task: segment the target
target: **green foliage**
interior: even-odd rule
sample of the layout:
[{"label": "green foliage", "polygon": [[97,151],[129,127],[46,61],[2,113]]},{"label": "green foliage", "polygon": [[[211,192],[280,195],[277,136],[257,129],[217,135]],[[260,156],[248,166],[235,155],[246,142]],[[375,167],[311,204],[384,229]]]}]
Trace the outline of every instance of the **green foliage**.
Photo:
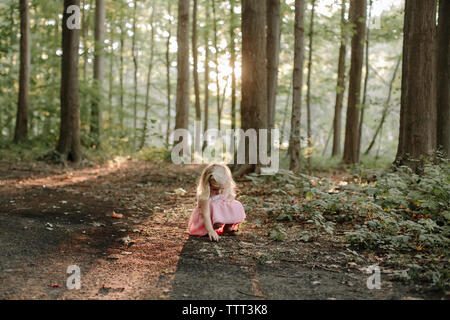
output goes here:
[{"label": "green foliage", "polygon": [[272,240],[279,241],[283,241],[285,240],[287,236],[286,232],[282,226],[278,224],[277,224],[269,230],[269,238]]},{"label": "green foliage", "polygon": [[[357,249],[388,253],[391,255],[390,263],[407,268],[398,278],[415,282],[423,282],[440,287],[448,285],[449,273],[444,266],[449,257],[450,231],[450,165],[448,160],[441,159],[439,164],[427,163],[421,175],[414,174],[408,167],[402,167],[391,170],[369,169],[359,166],[351,168],[345,179],[316,177],[303,174],[295,175],[289,171],[281,170],[277,176],[267,177],[252,175],[251,178],[255,184],[271,184],[273,196],[279,200],[275,203],[263,202],[264,211],[276,224],[269,231],[269,238],[278,241],[285,239],[286,233],[282,224],[305,223],[317,227],[313,233],[317,234],[321,230],[331,235],[335,235],[335,230],[342,227],[346,230],[343,240],[347,246]],[[311,232],[304,230],[297,235],[297,240],[306,242],[311,240]],[[414,261],[426,257],[426,264],[420,263],[420,269],[411,267]],[[295,201],[300,198],[302,202]]]},{"label": "green foliage", "polygon": [[379,178],[375,184],[368,186],[361,190],[370,198],[372,205],[366,222],[357,231],[347,234],[347,239],[351,244],[369,248],[412,250],[421,250],[425,248],[434,251],[448,249],[450,234],[450,173],[448,162],[444,161],[441,165],[429,164],[425,166],[423,175],[419,176],[406,167],[399,168],[397,172],[388,173]]},{"label": "green foliage", "polygon": [[162,162],[170,162],[171,160],[171,152],[169,149],[160,147],[149,146],[139,151],[136,155],[137,158],[141,160],[149,161]]}]

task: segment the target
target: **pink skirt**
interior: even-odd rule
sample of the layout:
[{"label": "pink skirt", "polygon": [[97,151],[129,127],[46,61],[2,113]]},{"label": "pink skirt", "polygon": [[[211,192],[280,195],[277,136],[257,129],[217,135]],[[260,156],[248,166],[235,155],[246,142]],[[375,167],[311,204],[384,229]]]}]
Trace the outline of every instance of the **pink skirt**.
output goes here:
[{"label": "pink skirt", "polygon": [[[210,203],[210,212],[212,224],[221,224],[222,226],[219,230],[219,235],[223,234],[223,225],[233,225],[234,228],[245,220],[246,216],[244,209],[241,203],[235,200],[229,201],[225,199],[222,195],[218,195],[211,198]],[[190,218],[188,226],[189,234],[197,236],[204,236],[208,234],[204,224],[203,215],[198,205],[194,210]]]}]

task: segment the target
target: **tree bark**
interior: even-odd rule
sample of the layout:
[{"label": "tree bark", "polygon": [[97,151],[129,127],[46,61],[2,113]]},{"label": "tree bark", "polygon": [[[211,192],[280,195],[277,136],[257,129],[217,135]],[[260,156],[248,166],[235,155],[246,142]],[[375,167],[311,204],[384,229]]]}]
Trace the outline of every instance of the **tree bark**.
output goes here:
[{"label": "tree bark", "polygon": [[307,142],[308,148],[306,156],[307,158],[307,163],[308,171],[311,171],[312,142],[311,116],[311,85],[312,65],[313,43],[314,22],[314,18],[315,10],[316,0],[312,0],[312,5],[310,25],[309,40],[309,51],[308,64],[307,87]]},{"label": "tree bark", "polygon": [[91,116],[90,131],[98,146],[100,142],[100,132],[101,114],[100,105],[102,105],[104,73],[104,51],[105,29],[105,4],[104,0],[96,0],[95,17],[95,29],[94,33],[95,41],[94,66],[94,86],[97,92],[92,102],[91,109]]},{"label": "tree bark", "polygon": [[290,99],[292,95],[292,89],[293,83],[291,80],[290,83],[289,89],[287,94],[286,103],[284,108],[282,126],[281,125],[282,129],[280,140],[280,146],[283,144],[285,136],[287,125],[288,116],[288,111],[290,103]]},{"label": "tree bark", "polygon": [[212,6],[213,18],[214,44],[215,52],[214,61],[215,65],[216,81],[216,100],[218,119],[217,117],[218,125],[218,130],[222,129],[221,128],[221,119],[222,111],[220,105],[221,107],[221,102],[220,98],[221,94],[220,92],[219,71],[218,50],[219,50],[218,46],[217,31],[217,18],[216,13],[215,0],[211,0]]},{"label": "tree bark", "polygon": [[28,111],[29,97],[30,75],[30,38],[29,11],[28,0],[20,0],[19,9],[20,7],[20,32],[21,36],[20,41],[20,59],[19,92],[18,106],[17,113],[14,140],[15,143],[27,140],[28,136]]},{"label": "tree bark", "polygon": [[[170,61],[170,43],[172,34],[172,30],[169,21],[168,31],[168,35],[166,43],[166,50],[165,54],[166,64],[166,75],[167,97],[167,119],[166,142],[167,147],[169,144],[169,139],[171,130],[171,87],[170,66],[171,62]],[[168,8],[168,12],[169,18],[171,15],[171,2],[169,1],[167,2]]]},{"label": "tree bark", "polygon": [[450,0],[439,0],[439,22],[437,32],[437,85],[437,111],[438,115],[437,130],[437,146],[440,147],[446,157],[450,158],[450,81],[449,83],[450,74]]},{"label": "tree bark", "polygon": [[198,0],[194,0],[193,8],[192,39],[193,65],[194,86],[195,96],[195,104],[196,120],[201,121],[200,93],[199,77],[198,68],[198,53],[197,42],[198,34],[197,30],[198,28],[197,24],[198,8]]},{"label": "tree bark", "polygon": [[120,63],[119,72],[120,94],[120,100],[119,121],[121,133],[123,132],[124,128],[124,64],[124,60],[125,38],[126,32],[124,29],[124,16],[123,11],[121,11],[120,28]]},{"label": "tree bark", "polygon": [[[254,129],[258,132],[259,129],[267,128],[267,91],[266,45],[266,2],[258,0],[243,0],[242,3],[242,97],[241,108],[241,128],[245,131],[249,129]],[[236,176],[240,176],[256,170],[257,165],[249,163],[249,140],[239,142],[244,143],[246,159],[245,164],[238,165],[234,167]]]},{"label": "tree bark", "polygon": [[[83,40],[83,81],[87,82],[88,68],[88,62],[89,58],[88,45],[87,43],[89,35],[90,17],[90,11],[86,11],[85,7],[88,0],[84,0],[83,3],[82,7],[83,19],[82,24],[81,37]],[[89,9],[92,8],[92,4],[93,0],[89,0]]]},{"label": "tree bark", "polygon": [[358,108],[360,104],[361,82],[363,59],[363,53],[364,46],[363,42],[366,28],[366,16],[367,0],[355,0],[351,2],[349,19],[351,24],[356,27],[352,40],[351,66],[350,73],[349,88],[345,138],[343,162],[347,164],[354,164],[359,162],[358,145]]},{"label": "tree bark", "polygon": [[136,49],[137,27],[137,6],[138,0],[134,0],[133,17],[133,25],[132,48],[132,55],[134,67],[134,90],[133,113],[133,151],[136,147],[137,131],[137,121],[138,87],[138,59]]},{"label": "tree bark", "polygon": [[348,35],[346,31],[347,21],[345,17],[346,11],[346,0],[342,0],[341,17],[341,42],[339,52],[339,57],[337,77],[336,100],[335,107],[335,111],[333,125],[333,141],[332,156],[338,156],[341,152],[342,116],[342,111],[345,89],[345,69],[346,61],[347,45],[346,47]]},{"label": "tree bark", "polygon": [[267,83],[268,91],[267,89],[268,101],[268,128],[270,129],[274,127],[275,118],[276,98],[278,83],[278,70],[279,62],[280,40],[281,36],[280,32],[280,0],[267,0],[267,79],[268,77]]},{"label": "tree bark", "polygon": [[[204,31],[205,53],[205,70],[204,81],[205,93],[204,100],[205,98],[204,105],[205,103],[204,110],[204,126],[203,131],[206,132],[209,126],[209,87],[210,71],[209,64],[210,60],[209,33],[209,29],[207,23],[210,14],[209,9],[209,0],[205,0],[205,5],[206,19]],[[202,149],[204,150],[207,146],[207,142],[208,141],[204,140]],[[235,0],[230,0],[233,1]]]},{"label": "tree bark", "polygon": [[152,6],[151,4],[152,11],[150,19],[151,34],[150,43],[151,48],[150,51],[150,56],[148,68],[147,79],[146,89],[145,106],[142,134],[139,149],[144,148],[147,135],[148,119],[148,115],[150,107],[150,99],[151,77],[153,68],[154,54],[154,40],[155,36],[154,17],[156,8],[155,1],[152,1]]},{"label": "tree bark", "polygon": [[414,171],[422,166],[419,160],[423,157],[431,157],[436,146],[436,83],[435,79],[436,63],[435,45],[436,35],[436,0],[420,1],[406,0],[405,9],[402,79],[402,94],[401,101],[399,142],[396,160],[396,164],[410,166]]},{"label": "tree bark", "polygon": [[80,6],[80,0],[64,0],[64,7],[62,31],[62,49],[61,80],[61,113],[60,132],[57,150],[66,159],[78,163],[81,159],[80,126],[79,93],[78,78],[79,74],[78,69],[79,60],[80,32],[77,28],[71,30],[67,26],[67,22],[69,15],[67,12],[67,8],[72,5]]},{"label": "tree bark", "polygon": [[178,70],[177,81],[176,116],[175,129],[188,129],[189,121],[189,12],[190,0],[179,0],[178,15],[178,29],[177,33],[178,51],[177,66]]},{"label": "tree bark", "polygon": [[111,40],[109,53],[110,57],[109,62],[109,79],[108,110],[108,120],[112,125],[113,118],[112,114],[114,113],[112,112],[113,106],[113,98],[114,94],[113,90],[114,84],[114,60],[115,56],[114,53],[115,31],[115,15],[113,12],[110,17],[111,20],[110,25],[110,34]]},{"label": "tree bark", "polygon": [[231,56],[230,63],[232,71],[231,78],[232,76],[231,89],[231,108],[232,130],[234,130],[237,128],[236,123],[236,106],[237,102],[236,91],[237,88],[236,83],[236,57],[235,32],[236,26],[234,9],[235,7],[235,0],[230,0],[230,52]]},{"label": "tree bark", "polygon": [[304,24],[305,2],[304,0],[295,0],[295,25],[294,33],[295,37],[294,52],[293,92],[293,100],[291,124],[291,130],[289,147],[290,159],[290,170],[297,172],[300,170],[301,149],[301,138],[300,134],[301,116],[301,111],[303,76],[304,52]]},{"label": "tree bark", "polygon": [[369,10],[368,19],[369,23],[368,24],[366,33],[365,50],[365,73],[363,93],[362,103],[361,107],[358,134],[358,157],[360,157],[362,140],[362,134],[364,122],[364,118],[366,106],[367,96],[367,92],[369,77],[369,56],[370,34],[370,25],[372,14],[373,0],[369,0]]}]

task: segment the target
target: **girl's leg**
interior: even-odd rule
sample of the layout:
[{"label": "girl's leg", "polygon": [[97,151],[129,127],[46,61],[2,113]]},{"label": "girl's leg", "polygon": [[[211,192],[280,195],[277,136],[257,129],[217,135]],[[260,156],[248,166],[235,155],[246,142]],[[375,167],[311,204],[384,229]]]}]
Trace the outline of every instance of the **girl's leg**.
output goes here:
[{"label": "girl's leg", "polygon": [[239,224],[226,224],[224,227],[224,233],[233,234],[235,234],[238,230],[238,228],[237,228]]}]

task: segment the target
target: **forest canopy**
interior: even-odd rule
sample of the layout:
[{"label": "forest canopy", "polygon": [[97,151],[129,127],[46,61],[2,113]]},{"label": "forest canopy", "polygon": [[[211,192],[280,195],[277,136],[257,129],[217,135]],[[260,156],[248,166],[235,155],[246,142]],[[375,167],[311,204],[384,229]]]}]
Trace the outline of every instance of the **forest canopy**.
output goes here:
[{"label": "forest canopy", "polygon": [[[150,0],[146,1],[105,1],[106,16],[104,26],[104,79],[101,91],[94,85],[95,1],[83,0],[81,4],[81,24],[79,56],[79,74],[81,138],[83,146],[93,146],[98,137],[91,132],[93,115],[91,111],[92,103],[101,99],[101,141],[103,146],[112,150],[132,150],[132,141],[138,149],[145,131],[145,145],[161,147],[167,144],[170,131],[174,129],[177,75],[177,1]],[[207,105],[209,127],[218,127],[218,111],[221,127],[232,128],[232,101],[235,94],[236,121],[239,128],[240,116],[242,37],[240,21],[241,1],[200,1],[198,2],[197,41],[199,89],[201,110]],[[402,37],[404,6],[403,1],[374,1],[370,28],[369,73],[362,144],[364,152],[372,141],[386,106],[386,97],[390,88],[392,93],[386,117],[371,153],[393,161],[398,141],[401,71],[392,79],[395,67],[402,54]],[[31,51],[30,92],[28,116],[29,139],[51,146],[58,139],[60,111],[62,8],[59,0],[41,1],[30,1],[29,15]],[[317,1],[314,15],[313,48],[305,47],[305,58],[312,50],[311,97],[312,156],[331,155],[335,96],[340,89],[336,87],[337,71],[341,33],[341,1]],[[0,8],[0,60],[2,73],[1,82],[0,139],[5,142],[13,138],[18,95],[20,35],[20,14],[17,1],[3,1]],[[291,119],[295,5],[293,0],[281,1],[280,12],[280,43],[277,93],[274,126],[281,131],[282,147],[288,149]],[[189,87],[190,127],[195,117],[195,89],[192,80]],[[304,28],[305,36],[309,35],[311,2],[306,0]],[[306,136],[307,116],[301,117],[301,133]],[[191,53],[189,73],[193,78],[193,61]],[[306,94],[302,95],[302,108],[306,107]],[[302,90],[306,93],[307,84],[304,80]],[[351,65],[347,61],[345,68],[348,73]],[[306,138],[301,144],[306,147]],[[232,36],[234,45],[231,52]],[[347,60],[351,53],[347,50]],[[307,67],[305,62],[305,79]]]}]

